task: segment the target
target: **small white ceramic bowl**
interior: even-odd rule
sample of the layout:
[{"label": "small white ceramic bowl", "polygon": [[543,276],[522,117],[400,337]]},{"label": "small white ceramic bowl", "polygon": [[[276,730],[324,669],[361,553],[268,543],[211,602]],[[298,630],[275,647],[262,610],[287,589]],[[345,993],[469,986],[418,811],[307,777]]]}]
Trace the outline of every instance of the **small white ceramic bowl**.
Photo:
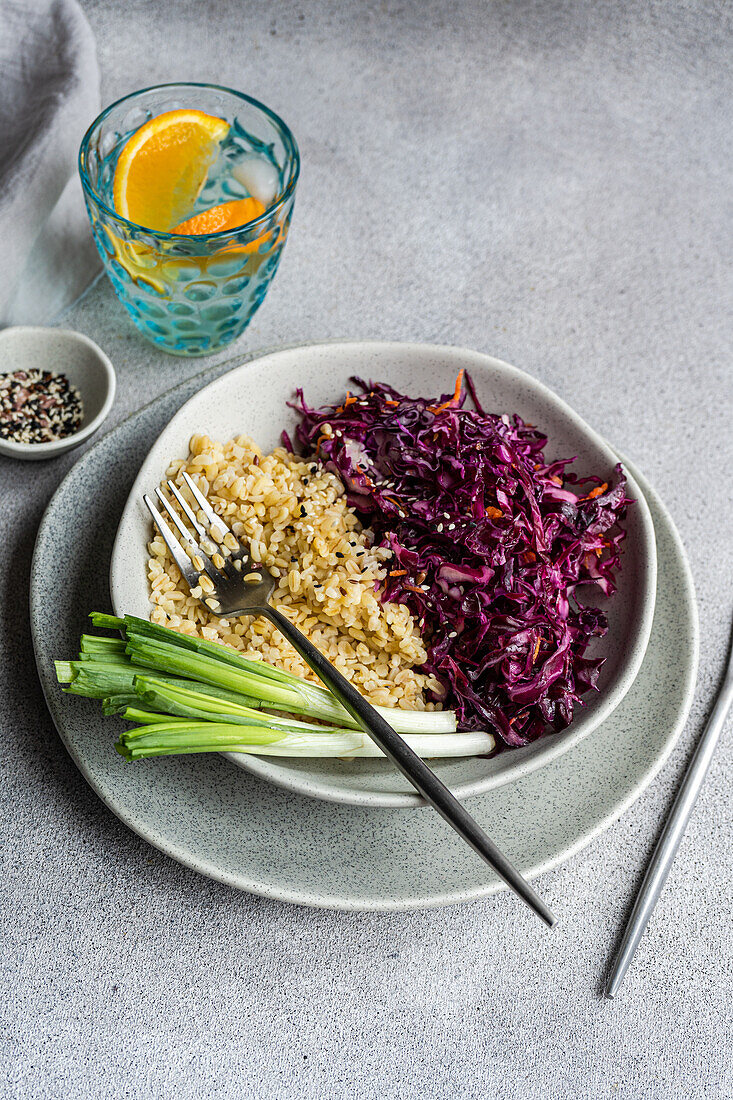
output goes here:
[{"label": "small white ceramic bowl", "polygon": [[79,391],[83,404],[83,416],[81,428],[71,435],[57,441],[42,443],[20,443],[0,437],[0,453],[19,459],[40,460],[57,456],[81,444],[98,429],[108,414],[113,403],[116,389],[115,373],[110,360],[90,338],[76,332],[40,327],[11,327],[0,332],[0,374],[21,370],[40,369],[64,374]]}]

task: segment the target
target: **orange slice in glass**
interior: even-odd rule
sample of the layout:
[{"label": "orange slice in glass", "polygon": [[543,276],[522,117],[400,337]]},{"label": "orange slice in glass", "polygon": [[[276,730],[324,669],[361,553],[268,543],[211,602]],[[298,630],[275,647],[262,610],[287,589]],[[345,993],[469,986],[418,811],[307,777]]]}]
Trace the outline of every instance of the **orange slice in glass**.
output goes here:
[{"label": "orange slice in glass", "polygon": [[[246,225],[265,212],[265,206],[257,199],[249,197],[244,199],[228,202],[214,207],[200,213],[176,226],[172,232],[190,235],[208,234],[237,229]],[[232,245],[224,250],[228,252],[233,251],[247,253],[255,252],[267,235],[261,237],[244,245]]]},{"label": "orange slice in glass", "polygon": [[228,202],[214,207],[204,211],[175,226],[172,232],[190,235],[196,235],[213,233],[240,228],[265,213],[265,206],[257,199],[249,197],[244,199]]},{"label": "orange slice in glass", "polygon": [[138,129],[129,139],[118,159],[113,184],[113,198],[117,214],[151,230],[170,231],[191,210],[202,187],[222,141],[229,131],[229,123],[222,119],[194,109],[178,109],[154,117]]}]

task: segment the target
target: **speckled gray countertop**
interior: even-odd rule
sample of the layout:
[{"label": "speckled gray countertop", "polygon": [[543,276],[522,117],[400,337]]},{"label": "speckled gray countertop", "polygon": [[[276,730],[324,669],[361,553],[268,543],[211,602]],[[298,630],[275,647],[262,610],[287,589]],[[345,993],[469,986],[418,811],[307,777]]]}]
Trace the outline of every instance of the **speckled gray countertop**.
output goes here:
[{"label": "speckled gray countertop", "polygon": [[[43,507],[79,452],[44,465],[0,461],[3,629],[0,633],[4,876],[3,906],[3,1097],[123,1098],[362,1097],[635,1098],[729,1097],[733,1092],[730,1033],[731,781],[730,723],[656,913],[617,1002],[602,1002],[598,993],[607,960],[682,770],[720,682],[733,606],[731,495],[731,234],[726,177],[730,169],[731,18],[723,4],[395,3],[258,4],[89,0],[84,4],[98,42],[105,103],[137,87],[172,79],[215,80],[252,92],[283,114],[299,138],[304,164],[290,243],[268,299],[234,352],[303,339],[366,337],[457,343],[493,353],[539,376],[640,466],[666,500],[688,549],[698,591],[702,641],[699,687],[688,726],[661,777],[607,834],[538,885],[563,922],[549,935],[508,897],[438,911],[383,915],[309,911],[241,895],[180,868],[125,829],[88,789],[58,741],[36,682],[26,613],[30,556]],[[158,355],[129,325],[104,281],[62,319],[99,342],[117,367],[119,390],[110,425],[205,364]]]}]

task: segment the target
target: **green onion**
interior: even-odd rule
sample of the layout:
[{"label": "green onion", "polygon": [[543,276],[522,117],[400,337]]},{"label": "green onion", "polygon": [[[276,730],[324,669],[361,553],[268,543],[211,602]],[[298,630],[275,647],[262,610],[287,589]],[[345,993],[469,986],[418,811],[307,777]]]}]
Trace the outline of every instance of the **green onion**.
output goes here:
[{"label": "green onion", "polygon": [[69,662],[56,661],[57,678],[60,683],[69,685],[66,689],[68,693],[93,698],[100,698],[121,692],[134,693],[134,679],[136,670],[132,664],[126,661],[112,662],[75,661]]},{"label": "green onion", "polygon": [[[128,632],[127,653],[135,664],[176,676],[193,678],[210,685],[257,698],[261,706],[302,714],[340,726],[359,728],[357,722],[328,690],[294,677],[280,682],[200,653],[194,653],[166,640],[153,640]],[[449,711],[419,712],[377,707],[377,711],[389,721],[397,732],[454,732],[456,728],[455,714]],[[257,669],[260,662],[248,662],[253,669]]]},{"label": "green onion", "polygon": [[136,694],[120,693],[116,693],[102,698],[102,711],[105,716],[111,716],[120,714],[129,706],[135,706],[139,704],[140,700]]},{"label": "green onion", "polygon": [[145,676],[137,676],[134,681],[137,694],[146,706],[161,713],[176,715],[187,718],[214,720],[224,719],[239,724],[285,728],[289,730],[323,730],[327,727],[300,722],[293,719],[260,712],[242,704],[185,688],[172,682]]},{"label": "green onion", "polygon": [[81,654],[99,655],[102,658],[113,656],[124,657],[125,647],[125,643],[123,639],[113,638],[84,634],[81,636],[80,647]]},{"label": "green onion", "polygon": [[150,723],[121,734],[116,746],[119,752],[129,760],[155,755],[172,754],[182,752],[249,751],[252,746],[260,746],[281,740],[287,736],[284,732],[257,727],[244,727],[206,722],[200,723],[174,721]]},{"label": "green onion", "polygon": [[[382,756],[381,751],[329,691],[261,661],[250,660],[225,646],[185,635],[132,616],[120,617],[94,612],[90,616],[95,626],[120,632],[122,637],[82,635],[78,660],[56,662],[57,679],[68,693],[101,700],[104,714],[117,714],[136,725],[120,735],[116,748],[128,760],[154,756],[219,751],[310,757]],[[485,733],[455,733],[456,721],[453,712],[414,712],[378,707],[377,709],[422,757],[460,756],[490,753],[494,747],[494,737]],[[294,718],[295,714],[318,720],[316,724]]]},{"label": "green onion", "polygon": [[257,697],[267,705],[279,705],[281,709],[298,710],[298,693],[288,686],[265,677],[260,678],[250,673],[199,653],[195,653],[163,641],[153,641],[128,632],[126,651],[133,664],[170,674],[194,679],[235,692]]},{"label": "green onion", "polygon": [[[127,721],[143,723],[144,725],[160,724],[162,716],[160,712],[152,712],[143,710],[133,706],[125,708],[121,715]],[[186,728],[190,725],[185,718],[173,717],[169,719],[169,723],[180,728]]]},{"label": "green onion", "polygon": [[118,630],[123,630],[125,626],[125,619],[119,617],[99,612],[90,612],[89,617],[95,626],[105,629]]},{"label": "green onion", "polygon": [[[126,633],[129,641],[134,637],[140,645],[144,639],[153,644],[172,646],[231,667],[233,671],[256,677],[260,684],[265,680],[273,680],[293,689],[307,707],[302,712],[312,717],[358,729],[358,724],[325,687],[318,686],[261,661],[247,659],[227,646],[182,634],[169,628],[130,615],[122,619],[93,612],[90,617],[99,626],[109,622]],[[456,728],[455,714],[450,711],[420,712],[376,707],[393,725],[398,732],[453,732]],[[208,665],[209,677],[193,676],[212,685],[226,683],[221,679],[217,679]],[[278,707],[277,701],[268,702],[268,695],[255,692],[254,697],[261,700],[260,705]],[[230,690],[241,691],[230,684],[224,685]],[[301,712],[301,708],[295,707],[296,712]]]},{"label": "green onion", "polygon": [[[159,725],[147,724],[121,735],[117,749],[130,760],[182,751],[192,752],[223,751],[272,756],[314,758],[383,757],[382,752],[366,733],[352,730],[299,732],[269,731],[259,727],[250,728],[225,724],[204,723],[178,726],[163,723]],[[449,757],[470,756],[489,753],[496,746],[492,735],[481,732],[456,734],[405,735],[405,742],[422,757]]]},{"label": "green onion", "polygon": [[[384,755],[374,741],[364,731],[342,730],[324,734],[293,733],[275,743],[240,750],[252,754],[297,757],[360,757],[378,758]],[[465,733],[441,734],[405,734],[403,740],[420,756],[426,758],[459,757],[489,754],[495,749],[495,738],[489,733],[478,731]]]},{"label": "green onion", "polygon": [[299,684],[304,682],[297,677],[268,663],[249,659],[231,648],[203,639],[180,633],[143,619],[127,615],[124,620],[124,627],[127,633],[157,641],[175,645],[181,648],[204,655],[252,674],[285,683],[294,682]]},{"label": "green onion", "polygon": [[[68,693],[107,700],[113,705],[119,697],[133,703],[138,699],[133,682],[140,671],[124,655],[118,662],[104,661],[55,661],[58,682],[70,685],[65,689]],[[263,704],[257,699],[230,692],[192,680],[158,674],[159,679],[169,684],[185,688],[192,688],[201,693],[241,705],[245,703],[253,707],[259,707]]]}]

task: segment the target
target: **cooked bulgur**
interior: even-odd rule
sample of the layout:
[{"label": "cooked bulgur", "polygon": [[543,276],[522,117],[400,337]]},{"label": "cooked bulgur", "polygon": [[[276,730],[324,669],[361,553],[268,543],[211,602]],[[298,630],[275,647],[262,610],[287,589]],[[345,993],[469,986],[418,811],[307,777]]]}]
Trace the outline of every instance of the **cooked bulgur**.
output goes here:
[{"label": "cooked bulgur", "polygon": [[[406,606],[380,602],[376,588],[385,575],[391,551],[372,547],[353,510],[347,505],[341,481],[315,461],[306,461],[280,448],[266,456],[249,437],[241,436],[223,444],[199,433],[191,438],[189,458],[172,462],[166,474],[187,493],[181,474],[185,470],[244,544],[249,544],[253,560],[264,564],[279,579],[271,601],[375,704],[413,709],[434,709],[424,698],[424,688],[438,688],[437,681],[414,670],[426,660],[426,652],[417,624]],[[276,628],[259,616],[228,621],[211,615],[192,597],[161,537],[156,534],[149,546],[148,575],[153,606],[151,620],[177,630],[233,646],[250,657],[263,659],[310,680],[317,679]]]}]

